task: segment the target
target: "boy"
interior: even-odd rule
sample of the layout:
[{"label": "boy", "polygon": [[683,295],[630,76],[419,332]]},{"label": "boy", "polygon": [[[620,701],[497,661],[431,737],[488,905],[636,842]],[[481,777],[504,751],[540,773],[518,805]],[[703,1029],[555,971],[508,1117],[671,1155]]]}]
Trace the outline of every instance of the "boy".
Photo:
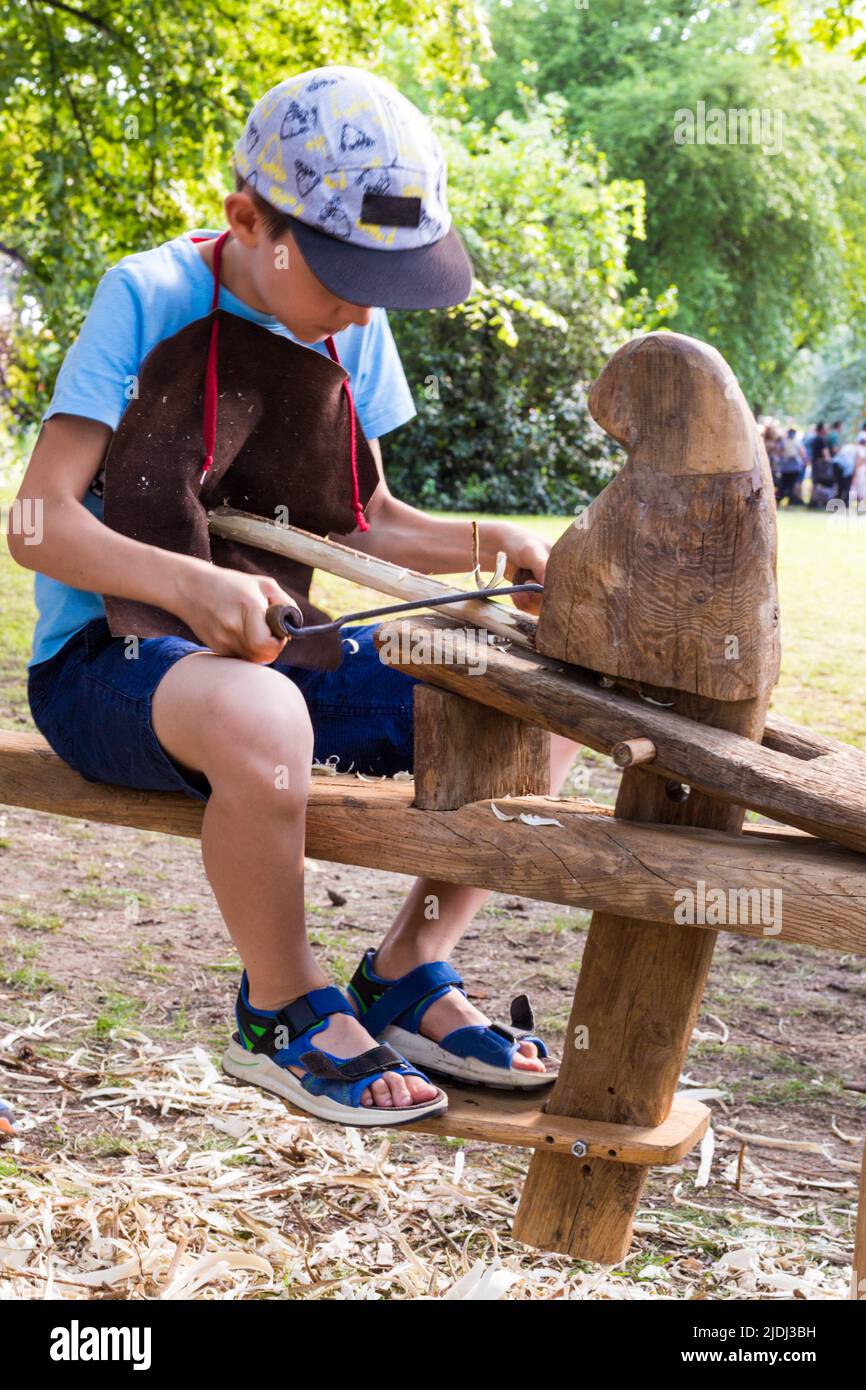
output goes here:
[{"label": "boy", "polygon": [[[378,951],[366,953],[346,996],[328,984],[305,939],[303,884],[305,804],[311,758],[338,753],[341,766],[388,774],[411,766],[411,679],[377,661],[369,629],[355,629],[353,649],[336,671],[289,669],[264,617],[268,604],[306,598],[272,579],[269,555],[255,572],[211,564],[200,555],[134,539],[135,518],[128,527],[103,524],[101,496],[123,460],[142,458],[141,489],[181,473],[189,497],[191,467],[198,475],[202,381],[206,381],[201,496],[225,462],[226,440],[253,411],[267,441],[277,437],[286,493],[324,534],[339,516],[355,547],[400,564],[447,574],[467,567],[469,524],[431,518],[391,497],[376,439],[409,419],[415,411],[382,307],[445,307],[468,295],[472,269],[447,212],[443,153],[421,113],[385,82],[352,68],[327,66],[281,83],[256,104],[235,152],[236,190],[224,200],[228,231],[191,233],[120,262],[103,277],[79,337],[67,356],[19,495],[43,505],[43,539],[37,547],[8,536],[13,557],[36,571],[37,624],[28,685],[33,720],[57,752],[88,778],[139,788],[179,790],[206,802],[201,838],[204,868],[244,967],[236,1009],[238,1029],[222,1062],[229,1073],[261,1085],[313,1115],[347,1124],[390,1124],[443,1111],[448,1099],[412,1062],[413,1057],[454,1076],[511,1086],[545,1085],[554,1075],[541,1040],[527,1036],[532,1018],[513,1012],[514,1029],[490,1024],[467,1000],[446,958],[486,896],[483,891],[418,880]],[[351,470],[318,426],[309,440],[279,440],[282,426],[318,404],[292,396],[293,382],[313,367],[329,388],[343,386],[340,359],[350,374]],[[510,574],[523,567],[542,581],[549,545],[519,527],[488,521],[480,526],[483,565],[505,550]],[[164,623],[134,648],[110,630],[102,597],[129,603]],[[249,407],[218,387],[229,367],[245,371],[253,383]],[[558,788],[575,750],[566,740],[554,740],[552,781]],[[291,493],[294,455],[316,461]],[[431,893],[439,900],[439,920],[426,921],[423,904]],[[165,506],[166,537],[177,517]]]}]

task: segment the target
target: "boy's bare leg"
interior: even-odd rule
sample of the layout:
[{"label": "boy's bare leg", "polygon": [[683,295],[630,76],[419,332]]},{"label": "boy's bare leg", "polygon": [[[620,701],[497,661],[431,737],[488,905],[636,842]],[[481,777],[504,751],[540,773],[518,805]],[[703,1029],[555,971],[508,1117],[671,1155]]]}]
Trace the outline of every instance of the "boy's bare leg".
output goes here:
[{"label": "boy's bare leg", "polygon": [[[202,853],[205,869],[223,917],[248,973],[250,1003],[269,1011],[329,982],[310,949],[305,930],[303,872],[306,804],[314,740],[305,701],[295,685],[278,671],[251,662],[196,652],[178,661],[160,681],[153,699],[153,727],[161,745],[182,766],[204,774],[213,788],[203,818]],[[418,1078],[389,1073],[370,1087],[363,1097],[365,1105],[404,1106],[434,1097],[436,1089]],[[327,1051],[348,1058],[377,1044],[352,1015],[333,1015],[327,1028]]]},{"label": "boy's bare leg", "polygon": [[[447,959],[476,914],[490,895],[486,890],[421,878],[416,880],[375,957],[375,971],[385,978],[397,978],[420,964]],[[454,1028],[484,1024],[489,1020],[462,995],[453,989],[429,1007],[423,1017],[421,1032],[437,1042]],[[573,742],[557,735],[551,735],[551,795],[556,795],[564,782],[577,750]],[[534,1044],[522,1042],[513,1062],[514,1067],[535,1071],[544,1070]],[[436,915],[431,918],[431,903]]]}]

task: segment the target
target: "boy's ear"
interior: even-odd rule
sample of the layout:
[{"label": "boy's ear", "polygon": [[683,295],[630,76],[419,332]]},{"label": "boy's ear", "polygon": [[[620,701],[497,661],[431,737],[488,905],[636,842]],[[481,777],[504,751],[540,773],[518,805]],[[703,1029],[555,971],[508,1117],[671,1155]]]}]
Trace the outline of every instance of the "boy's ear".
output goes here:
[{"label": "boy's ear", "polygon": [[234,236],[244,245],[252,246],[262,237],[267,238],[267,230],[263,219],[248,192],[235,192],[227,195],[224,202],[224,214]]}]

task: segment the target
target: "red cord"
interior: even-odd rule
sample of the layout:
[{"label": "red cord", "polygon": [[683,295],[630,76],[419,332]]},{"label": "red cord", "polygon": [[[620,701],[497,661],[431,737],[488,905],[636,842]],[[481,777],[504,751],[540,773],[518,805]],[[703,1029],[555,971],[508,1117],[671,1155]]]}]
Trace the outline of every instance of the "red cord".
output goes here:
[{"label": "red cord", "polygon": [[213,266],[214,286],[211,306],[212,322],[206,370],[203,427],[203,438],[205,455],[199,481],[200,488],[213,464],[217,423],[218,378],[217,373],[218,338],[219,321],[215,311],[218,307],[220,266],[223,246],[231,231],[227,230],[216,239],[213,255]]},{"label": "red cord", "polygon": [[[354,403],[348,376],[341,382],[345,392],[349,410],[350,444],[350,461],[352,484],[352,507],[359,531],[370,530],[360,500],[357,461],[356,417]],[[332,336],[325,339],[325,345],[330,356],[335,363],[341,366],[339,356]]]}]

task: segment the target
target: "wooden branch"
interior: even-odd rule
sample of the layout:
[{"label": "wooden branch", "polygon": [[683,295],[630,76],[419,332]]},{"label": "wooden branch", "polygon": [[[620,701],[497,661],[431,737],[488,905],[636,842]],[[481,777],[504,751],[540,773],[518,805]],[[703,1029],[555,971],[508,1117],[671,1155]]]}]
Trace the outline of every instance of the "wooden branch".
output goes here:
[{"label": "wooden branch", "polygon": [[120,47],[126,49],[131,47],[130,41],[125,35],[121,35],[100,17],[93,14],[88,10],[75,7],[60,0],[41,0],[42,4],[66,14],[74,18],[76,22],[86,24],[96,28]]},{"label": "wooden branch", "polygon": [[855,1246],[853,1262],[850,1297],[854,1300],[862,1301],[866,1300],[866,1146],[864,1146],[860,1175],[859,1196],[856,1219]]},{"label": "wooden branch", "polygon": [[[436,608],[436,597],[455,591],[431,576],[407,569],[297,528],[226,507],[220,507],[208,513],[209,527],[213,534],[273,552],[403,600],[429,600],[429,607]],[[444,610],[455,618],[508,638],[513,642],[529,646],[535,630],[535,620],[503,605],[482,600],[468,599],[466,603],[448,604]]]},{"label": "wooden branch", "polygon": [[37,278],[44,278],[39,277],[32,262],[22,253],[5,242],[0,241],[0,255],[4,255],[11,260],[14,260],[17,264],[26,269]]},{"label": "wooden branch", "polygon": [[376,636],[377,645],[388,648],[391,663],[425,681],[467,696],[607,754],[620,741],[645,736],[657,747],[656,759],[645,764],[646,771],[667,781],[672,780],[858,850],[866,852],[866,754],[778,720],[770,735],[775,746],[761,745],[730,730],[700,723],[701,702],[686,704],[688,697],[671,693],[672,708],[642,700],[632,693],[602,688],[596,680],[557,661],[515,646],[507,650],[491,645],[487,650],[485,671],[455,660],[447,663],[436,660],[437,650],[429,630],[449,627],[445,619],[430,617],[383,625]]},{"label": "wooden branch", "polygon": [[[496,799],[505,815],[533,814],[558,820],[561,825],[529,826],[519,820],[498,821],[486,800],[447,813],[412,809],[412,783],[368,782],[352,777],[312,777],[307,814],[307,854],[313,858],[412,875],[417,874],[586,909],[620,910],[644,921],[672,920],[680,890],[692,890],[697,904],[716,888],[729,896],[746,890],[781,894],[782,930],[767,938],[866,954],[866,859],[800,834],[769,831],[741,836],[684,827],[644,825],[614,818],[607,809],[584,802],[538,797]],[[193,838],[199,837],[203,805],[181,793],[139,792],[83,780],[36,735],[0,733],[0,803],[59,815]],[[734,921],[722,927],[739,935],[763,939],[766,924]],[[716,925],[695,923],[699,933]]]}]

